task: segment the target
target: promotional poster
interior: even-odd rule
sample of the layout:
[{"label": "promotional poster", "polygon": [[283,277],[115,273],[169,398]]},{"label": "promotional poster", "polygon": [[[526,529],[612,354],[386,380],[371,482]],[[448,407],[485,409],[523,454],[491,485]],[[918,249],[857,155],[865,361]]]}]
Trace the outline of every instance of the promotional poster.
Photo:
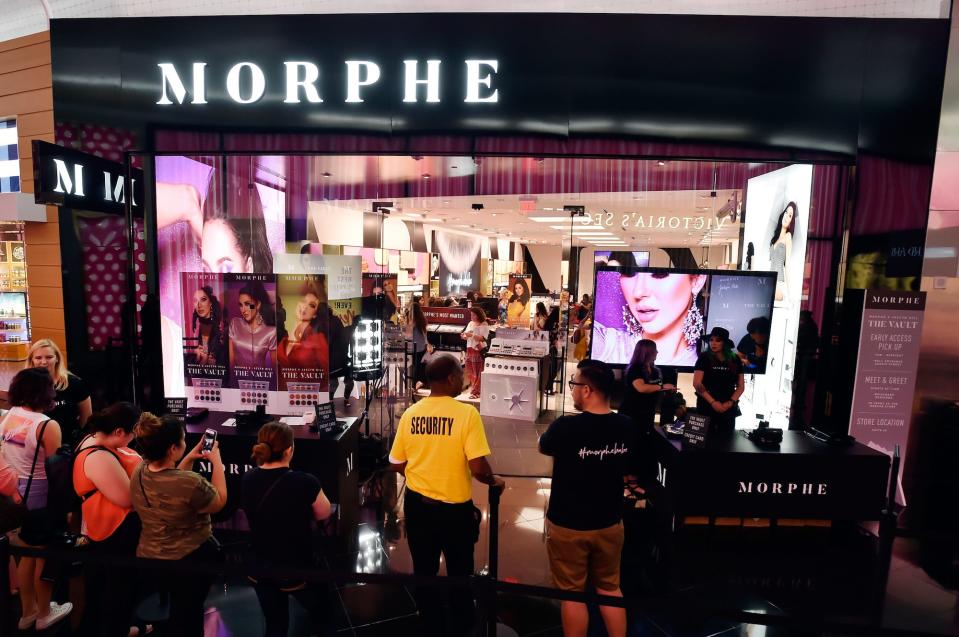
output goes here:
[{"label": "promotional poster", "polygon": [[225,295],[223,275],[208,273],[181,273],[181,281],[184,333],[183,340],[183,357],[186,385],[218,389],[223,387],[228,376],[228,339],[223,302]]},{"label": "promotional poster", "polygon": [[801,303],[812,180],[812,165],[795,165],[749,179],[746,194],[742,270],[776,272],[775,311],[768,338],[767,357],[764,376],[752,375],[747,369],[746,390],[740,401],[741,411],[751,419],[740,418],[741,426],[753,427],[753,417],[760,414],[775,427],[788,428]]},{"label": "promotional poster", "polygon": [[[184,359],[180,354],[186,329],[185,320],[193,314],[184,310],[184,293],[181,289],[181,273],[188,272],[273,274],[273,254],[283,252],[286,216],[284,192],[264,184],[258,177],[270,173],[272,164],[284,158],[264,156],[232,156],[228,158],[165,156],[155,158],[157,222],[158,267],[163,351],[167,353],[164,366],[164,385],[167,396],[186,396]],[[234,310],[221,300],[231,316],[235,316]]]},{"label": "promotional poster", "polygon": [[510,293],[507,303],[507,323],[510,327],[525,328],[530,327],[531,311],[531,277],[512,274],[509,278],[509,285],[508,289]]},{"label": "promotional poster", "polygon": [[397,292],[397,275],[389,273],[368,273],[363,273],[362,284],[361,314],[364,318],[377,319],[395,322],[400,303]]},{"label": "promotional poster", "polygon": [[[277,328],[278,338],[277,353],[280,399],[283,403],[312,404],[318,401],[321,393],[327,394],[329,385],[329,349],[330,315],[328,311],[325,276],[311,274],[277,275],[277,307],[279,320]],[[283,396],[281,392],[287,392],[288,396]]]},{"label": "promotional poster", "polygon": [[461,296],[468,292],[479,288],[481,275],[480,270],[483,239],[478,236],[473,236],[436,231],[434,235],[433,248],[438,251],[440,258],[439,270],[440,296],[447,296],[452,295]]},{"label": "promotional poster", "polygon": [[[863,313],[849,434],[868,446],[892,457],[897,444],[901,454],[905,458],[912,409],[926,296],[926,292],[867,290]],[[900,504],[905,504],[901,482],[896,490]]]},{"label": "promotional poster", "polygon": [[240,390],[242,405],[268,404],[268,392],[277,389],[277,344],[278,340],[276,278],[274,274],[224,274],[226,287],[225,305],[229,309],[227,327],[229,346],[230,388]]}]

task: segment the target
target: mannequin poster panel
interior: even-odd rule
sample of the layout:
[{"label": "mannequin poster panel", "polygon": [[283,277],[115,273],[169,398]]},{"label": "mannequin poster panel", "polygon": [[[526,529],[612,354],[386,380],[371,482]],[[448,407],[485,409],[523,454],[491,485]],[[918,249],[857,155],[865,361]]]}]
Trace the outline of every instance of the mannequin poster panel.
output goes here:
[{"label": "mannequin poster panel", "polygon": [[315,394],[328,391],[329,367],[329,342],[332,315],[328,303],[325,276],[306,274],[277,274],[277,338],[278,390]]},{"label": "mannequin poster panel", "polygon": [[276,276],[272,274],[225,274],[224,278],[226,283],[227,326],[229,347],[230,387],[245,392],[255,392],[255,398],[265,399],[264,393],[277,388],[277,327]]},{"label": "mannequin poster panel", "polygon": [[530,327],[531,305],[531,277],[525,276],[511,275],[509,279],[509,291],[510,295],[507,301],[507,322],[510,327],[525,328]]},{"label": "mannequin poster panel", "polygon": [[222,388],[228,375],[228,337],[225,323],[223,302],[225,290],[223,275],[211,273],[181,273],[182,306],[184,311],[183,322],[183,357],[186,385]]}]

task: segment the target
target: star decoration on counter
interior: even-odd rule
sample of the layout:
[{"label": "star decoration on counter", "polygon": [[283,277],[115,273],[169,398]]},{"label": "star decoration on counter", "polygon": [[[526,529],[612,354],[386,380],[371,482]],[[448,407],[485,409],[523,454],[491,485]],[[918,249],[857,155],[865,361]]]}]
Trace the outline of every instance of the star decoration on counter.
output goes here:
[{"label": "star decoration on counter", "polygon": [[509,411],[511,412],[514,407],[521,407],[523,403],[531,402],[527,399],[524,399],[523,396],[525,389],[519,392],[518,394],[514,394],[510,397],[503,398],[507,401],[510,401]]}]

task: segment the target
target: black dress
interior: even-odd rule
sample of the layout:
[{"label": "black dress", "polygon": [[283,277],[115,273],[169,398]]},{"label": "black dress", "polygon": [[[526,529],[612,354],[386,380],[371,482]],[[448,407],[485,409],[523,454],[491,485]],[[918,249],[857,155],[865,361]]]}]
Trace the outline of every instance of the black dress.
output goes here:
[{"label": "black dress", "polygon": [[[716,401],[723,403],[731,399],[737,388],[739,374],[743,372],[742,364],[737,356],[718,359],[710,350],[700,355],[695,366],[695,370],[703,372],[703,385],[710,396]],[[735,420],[739,410],[737,405],[722,413],[717,413],[702,396],[697,395],[697,410],[701,413],[710,417],[709,432],[733,432],[735,428]]]}]

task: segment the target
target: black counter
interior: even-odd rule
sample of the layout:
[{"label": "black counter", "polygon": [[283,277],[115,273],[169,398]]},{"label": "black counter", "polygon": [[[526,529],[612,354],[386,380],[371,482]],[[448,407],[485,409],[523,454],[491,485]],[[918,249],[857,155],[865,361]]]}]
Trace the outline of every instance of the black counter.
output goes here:
[{"label": "black counter", "polygon": [[[320,481],[324,492],[332,503],[337,505],[336,515],[337,535],[347,537],[357,525],[359,504],[358,483],[358,446],[359,436],[356,417],[338,419],[346,427],[341,431],[331,434],[312,433],[307,426],[293,426],[295,446],[291,467],[314,474]],[[256,439],[258,428],[241,428],[226,426],[222,423],[234,417],[231,413],[211,412],[205,419],[186,424],[188,449],[193,447],[207,428],[216,430],[227,479],[228,503],[220,517],[231,515],[240,507],[242,476],[255,466],[251,459],[251,451]],[[201,462],[195,466],[202,473],[209,476],[209,466]]]},{"label": "black counter", "polygon": [[857,443],[846,446],[833,446],[813,439],[800,431],[784,431],[783,441],[777,449],[761,448],[738,432],[710,440],[706,449],[684,447],[681,440],[671,440],[659,426],[652,438],[659,467],[659,480],[665,488],[674,513],[679,516],[718,516],[827,519],[832,520],[874,520],[879,518],[883,507],[890,465],[890,457]]}]

